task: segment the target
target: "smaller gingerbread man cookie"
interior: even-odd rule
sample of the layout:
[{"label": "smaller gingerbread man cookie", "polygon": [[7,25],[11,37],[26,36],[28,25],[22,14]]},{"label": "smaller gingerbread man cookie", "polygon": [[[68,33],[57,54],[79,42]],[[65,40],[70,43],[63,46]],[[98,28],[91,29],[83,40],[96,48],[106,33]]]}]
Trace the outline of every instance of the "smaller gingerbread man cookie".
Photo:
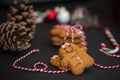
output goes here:
[{"label": "smaller gingerbread man cookie", "polygon": [[62,44],[67,42],[70,43],[72,42],[73,43],[79,46],[79,47],[83,46],[87,46],[86,37],[81,25],[73,25],[75,26],[67,25],[55,25],[53,29],[50,30],[52,44],[57,46],[61,46]]},{"label": "smaller gingerbread man cookie", "polygon": [[55,55],[51,58],[50,63],[54,66],[56,66],[60,69],[70,69],[73,74],[76,75],[81,75],[84,71],[85,69],[91,67],[94,63],[94,59],[88,55],[85,49],[81,47],[82,48],[80,48],[74,44],[72,43],[66,43],[60,47],[59,51],[59,55]]}]

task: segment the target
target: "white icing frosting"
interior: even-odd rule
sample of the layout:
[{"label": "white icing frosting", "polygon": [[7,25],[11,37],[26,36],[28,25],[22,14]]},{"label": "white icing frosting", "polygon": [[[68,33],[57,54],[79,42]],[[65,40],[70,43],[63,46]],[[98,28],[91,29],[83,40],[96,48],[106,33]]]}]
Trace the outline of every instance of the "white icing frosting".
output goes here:
[{"label": "white icing frosting", "polygon": [[71,44],[68,43],[66,43],[60,47],[65,48],[67,46]]},{"label": "white icing frosting", "polygon": [[54,59],[58,57],[58,55],[55,55],[51,58]]},{"label": "white icing frosting", "polygon": [[80,59],[80,57],[77,57],[77,60],[80,61],[81,64],[83,61],[84,60]]}]

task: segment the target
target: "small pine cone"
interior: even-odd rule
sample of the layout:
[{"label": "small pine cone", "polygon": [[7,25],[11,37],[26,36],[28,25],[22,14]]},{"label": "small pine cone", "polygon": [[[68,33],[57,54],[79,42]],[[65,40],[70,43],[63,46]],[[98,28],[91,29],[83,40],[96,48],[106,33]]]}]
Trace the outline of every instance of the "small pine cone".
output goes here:
[{"label": "small pine cone", "polygon": [[31,45],[31,43],[30,42],[33,37],[33,32],[31,32],[31,28],[26,28],[24,25],[16,24],[13,22],[7,22],[0,25],[0,48],[4,48],[2,49],[6,50],[19,51],[24,50],[30,47]]}]

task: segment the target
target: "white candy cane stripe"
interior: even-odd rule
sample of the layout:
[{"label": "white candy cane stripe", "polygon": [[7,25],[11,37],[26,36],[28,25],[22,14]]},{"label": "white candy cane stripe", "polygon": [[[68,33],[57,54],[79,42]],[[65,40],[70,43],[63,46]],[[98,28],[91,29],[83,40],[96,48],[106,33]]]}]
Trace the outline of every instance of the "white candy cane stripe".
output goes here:
[{"label": "white candy cane stripe", "polygon": [[105,51],[110,54],[112,54],[116,53],[120,51],[120,46],[119,45],[110,31],[109,28],[106,27],[104,31],[107,36],[112,44],[115,48],[113,49],[107,48],[105,44],[103,43],[101,43],[101,49]]},{"label": "white candy cane stripe", "polygon": [[113,57],[120,58],[120,55],[112,54],[108,54],[110,53],[103,51],[105,50],[100,49],[98,50],[108,56]]},{"label": "white candy cane stripe", "polygon": [[[46,64],[42,62],[36,62],[33,66],[33,68],[21,67],[23,66],[17,66],[16,64],[25,58],[29,56],[35,52],[38,52],[40,50],[38,49],[34,49],[32,50],[23,56],[17,59],[13,62],[13,66],[14,68],[26,71],[40,72],[49,73],[63,73],[69,71],[68,69],[62,70],[47,70],[48,66]],[[38,64],[39,65],[43,66],[43,68],[37,68]]]},{"label": "white candy cane stripe", "polygon": [[116,51],[119,51],[119,47],[115,47],[117,48],[110,50],[112,49],[107,48],[105,44],[103,42],[101,45],[102,49],[99,50],[102,50],[110,54],[111,53],[116,53]]}]

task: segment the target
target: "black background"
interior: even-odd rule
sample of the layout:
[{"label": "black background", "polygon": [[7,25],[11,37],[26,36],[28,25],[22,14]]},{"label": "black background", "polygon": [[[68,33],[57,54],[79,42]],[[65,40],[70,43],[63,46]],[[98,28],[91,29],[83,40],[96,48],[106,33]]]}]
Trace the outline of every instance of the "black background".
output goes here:
[{"label": "black background", "polygon": [[[35,62],[40,61],[46,63],[49,67],[49,69],[53,69],[56,70],[56,68],[55,68],[49,64],[50,57],[57,53],[59,47],[54,46],[51,44],[50,37],[51,37],[49,32],[52,28],[57,22],[43,22],[45,23],[38,24],[37,27],[35,37],[32,41],[32,46],[28,49],[24,51],[20,52],[2,51],[4,50],[0,49],[0,80],[68,80],[66,79],[71,80],[119,80],[120,78],[119,73],[120,75],[120,69],[110,69],[104,70],[97,68],[94,66],[91,68],[86,70],[83,74],[79,76],[75,76],[71,74],[71,72],[64,73],[60,74],[51,74],[36,72],[31,72],[18,70],[13,68],[12,65],[12,64],[16,59],[25,54],[31,50],[35,48],[39,48],[40,50],[40,52],[34,54],[28,57],[19,63],[18,65],[20,65],[28,67],[32,67]],[[44,11],[49,8],[52,9],[57,5],[57,6],[61,6],[62,5],[66,6],[68,10],[72,11],[76,6],[81,5],[87,6],[87,7],[91,12],[93,14],[97,14],[99,17],[100,22],[103,28],[106,26],[109,27],[115,37],[119,44],[120,42],[119,34],[120,34],[119,30],[120,30],[119,26],[113,23],[114,22],[112,18],[113,17],[112,12],[112,1],[110,0],[86,0],[88,1],[70,2],[58,2],[60,3],[55,2],[49,3],[45,3],[35,4],[35,10],[39,10]],[[86,36],[87,36],[88,46],[88,54],[92,56],[95,60],[96,63],[99,63],[105,65],[112,65],[119,64],[120,62],[120,60],[115,58],[109,57],[103,54],[99,51],[100,45],[101,41],[102,42],[106,43],[108,47],[112,48],[111,44],[106,37],[103,31],[103,29],[100,30],[95,30],[91,29],[93,30],[85,30]],[[6,15],[9,10],[9,8],[7,7],[2,7],[4,6],[0,7],[0,23],[5,22],[6,20]]]}]

